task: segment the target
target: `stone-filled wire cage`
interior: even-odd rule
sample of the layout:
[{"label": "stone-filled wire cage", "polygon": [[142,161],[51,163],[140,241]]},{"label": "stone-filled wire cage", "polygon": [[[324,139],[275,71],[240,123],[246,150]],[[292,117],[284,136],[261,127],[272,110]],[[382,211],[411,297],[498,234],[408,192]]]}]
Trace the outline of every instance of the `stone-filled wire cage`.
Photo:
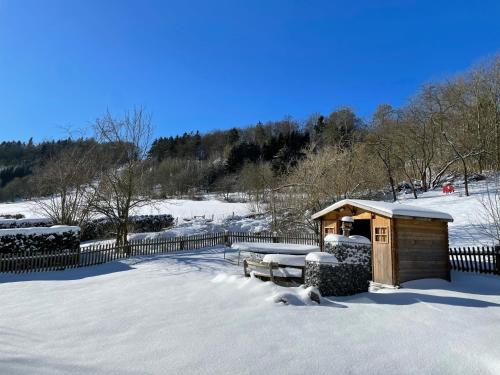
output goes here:
[{"label": "stone-filled wire cage", "polygon": [[371,265],[371,243],[369,239],[361,236],[348,236],[331,234],[325,237],[325,243],[324,252],[316,253],[310,253],[306,258],[306,263],[305,282],[306,286],[312,286],[317,287],[322,296],[345,296],[368,291],[370,282],[372,278]]}]

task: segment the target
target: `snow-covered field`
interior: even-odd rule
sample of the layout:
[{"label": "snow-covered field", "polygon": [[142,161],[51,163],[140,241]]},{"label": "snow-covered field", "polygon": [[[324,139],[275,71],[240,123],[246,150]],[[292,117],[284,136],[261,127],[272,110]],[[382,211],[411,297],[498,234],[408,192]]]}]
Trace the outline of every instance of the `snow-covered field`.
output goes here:
[{"label": "snow-covered field", "polygon": [[[241,231],[262,231],[269,230],[269,224],[265,217],[254,219],[244,217],[252,213],[251,203],[231,203],[222,201],[211,195],[204,200],[171,199],[157,200],[133,212],[138,215],[159,214],[170,214],[178,220],[175,228],[163,233],[135,234],[130,237],[136,239],[188,235],[226,230]],[[484,234],[480,224],[485,222],[484,209],[481,203],[485,196],[488,188],[494,192],[496,188],[492,178],[488,180],[471,183],[469,188],[471,195],[467,198],[463,192],[463,185],[456,184],[456,193],[445,195],[439,189],[420,194],[417,200],[410,194],[405,195],[401,194],[398,202],[443,211],[452,215],[455,221],[449,224],[450,246],[469,246],[492,245],[492,241]],[[0,203],[0,214],[22,214],[29,218],[37,218],[41,216],[33,202],[27,201],[12,203]]]},{"label": "snow-covered field", "polygon": [[133,213],[139,215],[150,215],[166,213],[171,215],[175,218],[183,219],[186,218],[192,218],[196,216],[204,216],[218,221],[231,216],[243,216],[251,213],[250,205],[246,203],[235,203],[222,201],[212,196],[208,196],[205,200],[169,199],[157,200],[146,206],[139,208]]},{"label": "snow-covered field", "polygon": [[[196,216],[204,216],[208,219],[220,220],[234,215],[239,216],[248,215],[251,211],[250,205],[246,203],[232,203],[219,200],[212,196],[209,196],[204,200],[172,199],[156,200],[145,206],[137,208],[132,214],[139,215],[162,214],[170,214],[175,218],[181,220],[185,218],[193,218]],[[5,203],[0,203],[0,217],[3,214],[22,214],[27,218],[38,218],[44,215],[37,208],[35,203],[31,201],[21,201],[23,202]]]},{"label": "snow-covered field", "polygon": [[[0,276],[0,374],[333,374],[500,374],[500,277],[453,273],[453,282],[429,280],[406,283],[403,289],[365,293],[349,297],[323,299],[321,306],[314,304],[296,288],[282,288],[270,283],[241,277],[242,270],[231,261],[224,260],[221,248],[150,258],[133,259],[87,268],[48,273]],[[283,298],[289,301],[289,305],[274,302]]]}]

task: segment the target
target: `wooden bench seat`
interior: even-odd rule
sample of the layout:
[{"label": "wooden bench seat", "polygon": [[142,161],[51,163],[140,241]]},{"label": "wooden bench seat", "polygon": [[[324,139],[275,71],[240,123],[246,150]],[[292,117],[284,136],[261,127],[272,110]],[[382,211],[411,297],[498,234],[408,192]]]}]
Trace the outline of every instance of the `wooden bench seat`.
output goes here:
[{"label": "wooden bench seat", "polygon": [[[274,282],[295,282],[304,283],[305,271],[305,260],[302,265],[292,264],[285,264],[288,263],[294,263],[292,262],[285,262],[283,263],[252,260],[245,259],[243,262],[244,274],[246,277],[250,276],[251,271],[257,277],[263,279],[268,279]],[[290,274],[286,272],[287,269],[300,270],[300,275]]]}]

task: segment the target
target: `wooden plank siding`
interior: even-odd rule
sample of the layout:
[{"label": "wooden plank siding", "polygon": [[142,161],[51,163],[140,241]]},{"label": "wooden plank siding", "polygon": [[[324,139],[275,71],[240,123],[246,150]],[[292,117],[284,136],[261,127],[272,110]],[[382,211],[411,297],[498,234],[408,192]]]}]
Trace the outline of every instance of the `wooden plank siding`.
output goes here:
[{"label": "wooden plank siding", "polygon": [[394,224],[396,238],[398,258],[398,276],[397,284],[412,280],[424,278],[435,278],[450,279],[450,270],[448,250],[448,230],[447,223],[443,221],[433,220],[395,219]]}]

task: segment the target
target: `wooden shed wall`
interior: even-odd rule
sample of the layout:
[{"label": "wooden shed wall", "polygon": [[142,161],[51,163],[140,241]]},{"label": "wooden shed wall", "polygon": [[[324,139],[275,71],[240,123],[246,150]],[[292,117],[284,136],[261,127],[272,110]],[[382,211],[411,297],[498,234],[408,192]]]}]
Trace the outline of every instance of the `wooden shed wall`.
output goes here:
[{"label": "wooden shed wall", "polygon": [[447,222],[430,220],[395,219],[394,226],[397,242],[396,242],[399,267],[398,278],[399,283],[412,280],[426,278],[440,278],[449,280],[450,276],[448,254],[448,231]]},{"label": "wooden shed wall", "polygon": [[[392,285],[396,283],[395,268],[394,266],[397,258],[394,249],[394,243],[393,224],[391,219],[376,214],[372,220],[372,273],[373,281],[379,283]],[[379,241],[380,237],[376,232],[379,227],[385,229],[383,241]]]}]

